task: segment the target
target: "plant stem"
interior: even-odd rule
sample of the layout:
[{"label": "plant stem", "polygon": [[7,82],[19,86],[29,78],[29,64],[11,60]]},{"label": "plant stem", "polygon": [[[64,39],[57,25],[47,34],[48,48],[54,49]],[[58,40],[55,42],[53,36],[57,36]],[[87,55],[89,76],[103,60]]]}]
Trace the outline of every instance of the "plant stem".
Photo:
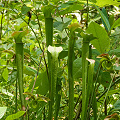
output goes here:
[{"label": "plant stem", "polygon": [[16,41],[16,54],[17,68],[17,72],[18,80],[19,90],[21,102],[22,110],[26,109],[25,108],[25,99],[23,93],[23,55],[24,57],[23,52],[23,43],[21,42],[22,43],[17,43]]},{"label": "plant stem", "polygon": [[[46,42],[47,48],[50,44],[51,46],[53,42],[53,19],[51,15],[51,11],[49,9],[45,9],[44,12],[45,22],[45,26],[46,38]],[[49,97],[51,101],[49,101],[49,109],[48,116],[48,120],[51,120],[52,118],[52,104],[53,106],[52,98],[53,100],[52,96],[51,85],[52,87],[51,76],[51,55],[47,50],[48,64],[48,73],[49,87]]]},{"label": "plant stem", "polygon": [[84,40],[83,38],[82,54],[82,116],[81,120],[86,120],[87,110],[87,105],[86,107],[87,99],[87,82],[88,68],[88,61],[85,59],[89,57],[89,42]]},{"label": "plant stem", "polygon": [[87,17],[86,24],[86,28],[88,28],[88,17],[89,13],[88,15],[89,11],[88,2],[88,0],[87,1]]},{"label": "plant stem", "polygon": [[16,79],[16,98],[15,102],[16,100],[15,105],[16,109],[15,107],[15,111],[17,114],[17,82],[18,84],[17,80],[17,76]]},{"label": "plant stem", "polygon": [[0,41],[2,37],[2,25],[3,17],[4,13],[3,15],[4,10],[0,13],[2,14],[0,27]]},{"label": "plant stem", "polygon": [[68,74],[69,88],[69,120],[73,120],[74,108],[74,87],[73,72],[73,62],[74,48],[75,36],[75,32],[71,32],[70,35],[69,43],[68,48]]}]

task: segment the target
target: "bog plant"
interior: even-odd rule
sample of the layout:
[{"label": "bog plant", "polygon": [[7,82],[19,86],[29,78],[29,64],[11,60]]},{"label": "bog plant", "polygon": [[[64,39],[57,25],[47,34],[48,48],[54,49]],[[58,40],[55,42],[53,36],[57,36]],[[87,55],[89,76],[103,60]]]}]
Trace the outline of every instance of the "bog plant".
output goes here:
[{"label": "bog plant", "polygon": [[112,14],[120,4],[119,0],[90,0],[62,1],[56,0],[28,1],[24,0],[22,1],[2,1],[0,4],[0,57],[0,82],[1,80],[0,87],[0,119],[7,120],[21,119],[30,120],[56,120],[60,119],[69,120],[90,120],[119,119],[120,110],[119,107],[119,88],[120,74],[119,59],[120,55],[119,38],[119,29],[120,23],[119,15]]}]

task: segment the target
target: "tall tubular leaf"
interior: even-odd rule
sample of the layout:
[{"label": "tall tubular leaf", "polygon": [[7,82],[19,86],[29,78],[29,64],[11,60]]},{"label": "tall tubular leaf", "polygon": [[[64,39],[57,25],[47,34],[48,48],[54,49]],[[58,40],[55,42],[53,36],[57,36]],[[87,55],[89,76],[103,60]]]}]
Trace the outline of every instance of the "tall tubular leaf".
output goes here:
[{"label": "tall tubular leaf", "polygon": [[[51,13],[51,12],[53,8],[51,5],[47,5],[49,6],[44,6],[42,9],[44,14],[45,20],[45,26],[46,38],[46,42],[47,48],[50,44],[51,46],[53,42],[53,19]],[[52,95],[51,90],[52,83],[51,82],[51,55],[48,51],[47,53],[48,59],[48,73],[49,87],[49,98],[53,98],[50,96]],[[49,112],[48,116],[49,120],[51,120],[52,116],[51,112],[52,113],[51,109],[52,107],[52,102],[51,104],[52,99],[49,103]]]},{"label": "tall tubular leaf", "polygon": [[74,87],[73,72],[73,60],[74,46],[75,37],[75,33],[73,33],[75,32],[71,33],[69,41],[68,54],[68,73],[69,87],[69,120],[73,120],[74,106]]},{"label": "tall tubular leaf", "polygon": [[18,81],[19,89],[20,96],[21,102],[22,107],[25,107],[25,99],[23,93],[23,43],[21,42],[22,43],[18,43],[16,40],[16,56],[17,70]]},{"label": "tall tubular leaf", "polygon": [[90,54],[89,49],[89,42],[94,39],[96,39],[96,37],[91,34],[81,33],[81,35],[83,38],[82,53],[82,115],[81,120],[87,120],[86,115],[87,117],[87,113],[88,103],[87,104],[88,100],[87,101],[88,96],[86,96],[90,94],[89,92],[88,94],[87,88],[87,84],[89,84],[91,83],[88,83],[88,79],[91,79],[89,78],[88,77],[88,62],[87,58],[89,57],[89,52]]},{"label": "tall tubular leaf", "polygon": [[[90,59],[86,59],[90,62],[88,70],[88,76],[87,89],[87,107],[88,105],[90,100],[94,101],[93,106],[94,120],[98,119],[97,118],[97,112],[96,99],[95,94],[93,90],[94,90],[93,79],[94,68],[95,60]],[[91,106],[92,105],[89,105],[89,111]],[[90,99],[88,98],[93,97]],[[90,103],[91,103],[91,102],[90,101]],[[89,114],[89,113],[88,112],[88,114]]]},{"label": "tall tubular leaf", "polygon": [[81,120],[86,120],[87,110],[87,104],[86,106],[87,100],[87,81],[88,67],[88,61],[85,59],[89,57],[89,41],[87,41],[84,39],[83,39],[82,54],[82,116]]},{"label": "tall tubular leaf", "polygon": [[[53,19],[51,13],[51,12],[53,8],[53,6],[49,5],[47,6],[42,7],[42,10],[44,14],[45,20],[45,26],[46,38],[46,42],[47,48],[50,44],[51,46],[53,42]],[[49,70],[50,67],[51,55],[48,51],[47,55],[48,57],[48,65],[49,69],[48,67],[49,71],[49,83],[50,81],[50,68]]]},{"label": "tall tubular leaf", "polygon": [[[56,97],[56,87],[57,75],[58,61],[58,56],[61,51],[62,51],[62,47],[54,47],[50,46],[49,45],[48,50],[51,54],[52,57],[51,62],[51,87],[50,100],[51,100],[50,103],[49,114],[49,118],[47,119],[52,120],[53,115],[54,105],[55,100],[54,100]],[[56,111],[55,113],[57,113]]]},{"label": "tall tubular leaf", "polygon": [[69,26],[70,31],[70,35],[68,49],[68,74],[69,88],[69,120],[73,120],[74,108],[74,86],[73,71],[73,60],[74,50],[75,36],[75,28],[76,30],[79,26],[79,24],[75,23],[73,23],[73,24]]},{"label": "tall tubular leaf", "polygon": [[[21,103],[21,109],[24,110],[25,110],[26,107],[25,98],[23,94],[24,90],[23,85],[23,68],[24,54],[23,48],[22,37],[28,33],[27,29],[26,31],[19,31],[15,32],[12,34],[15,39],[16,45],[16,56],[17,70],[17,77],[18,81],[19,91]],[[16,83],[17,85],[17,82]]]}]

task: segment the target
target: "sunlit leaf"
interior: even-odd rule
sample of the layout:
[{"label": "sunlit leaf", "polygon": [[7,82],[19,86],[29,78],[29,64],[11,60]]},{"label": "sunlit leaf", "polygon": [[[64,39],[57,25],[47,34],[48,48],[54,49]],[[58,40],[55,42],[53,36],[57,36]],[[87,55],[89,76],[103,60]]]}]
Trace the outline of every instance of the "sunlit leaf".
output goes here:
[{"label": "sunlit leaf", "polygon": [[105,6],[114,5],[119,5],[120,3],[114,0],[97,0],[96,5],[101,7]]},{"label": "sunlit leaf", "polygon": [[111,30],[114,28],[118,27],[119,25],[120,27],[120,18],[118,18],[113,24],[111,28]]},{"label": "sunlit leaf", "polygon": [[8,120],[13,120],[17,119],[25,114],[25,111],[20,111],[15,114],[10,115],[5,119]]},{"label": "sunlit leaf", "polygon": [[7,107],[0,107],[0,119],[3,117],[7,109]]},{"label": "sunlit leaf", "polygon": [[82,58],[77,58],[77,59],[73,61],[73,75],[74,79],[81,78],[82,78]]},{"label": "sunlit leaf", "polygon": [[5,68],[2,74],[2,76],[7,82],[8,78],[8,70],[9,69]]},{"label": "sunlit leaf", "polygon": [[102,27],[98,24],[94,22],[91,22],[87,30],[87,33],[92,33],[94,37],[98,38],[91,41],[91,42],[96,49],[101,53],[105,53],[103,52],[108,51],[110,43],[110,40],[107,33],[103,27]]}]

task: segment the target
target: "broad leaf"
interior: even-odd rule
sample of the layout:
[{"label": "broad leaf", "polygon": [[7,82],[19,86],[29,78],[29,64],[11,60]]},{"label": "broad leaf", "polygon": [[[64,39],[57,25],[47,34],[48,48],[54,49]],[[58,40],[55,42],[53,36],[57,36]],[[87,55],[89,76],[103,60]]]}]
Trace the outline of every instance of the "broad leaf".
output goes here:
[{"label": "broad leaf", "polygon": [[23,71],[24,74],[29,75],[34,75],[38,72],[36,70],[30,67],[26,66],[24,66]]},{"label": "broad leaf", "polygon": [[[114,22],[114,15],[110,15],[109,17],[109,21],[111,27],[112,26]],[[112,27],[111,28],[112,30]]]},{"label": "broad leaf", "polygon": [[74,79],[81,78],[82,78],[82,58],[76,58],[78,59],[74,60],[73,65],[73,75]]},{"label": "broad leaf", "polygon": [[94,22],[91,22],[91,23],[88,28],[87,31],[87,33],[92,33],[94,37],[98,38],[92,41],[91,42],[96,49],[101,53],[103,53],[109,49],[110,41],[109,37],[108,37],[107,33],[103,27],[102,27],[98,24]]},{"label": "broad leaf", "polygon": [[27,14],[28,11],[30,11],[30,7],[28,7],[25,5],[23,5],[21,9],[21,13],[23,14]]},{"label": "broad leaf", "polygon": [[120,111],[120,100],[117,100],[115,104],[114,103],[114,108],[118,110],[119,109]]},{"label": "broad leaf", "polygon": [[108,87],[110,83],[111,79],[111,77],[110,72],[102,72],[102,73],[99,77],[99,78],[98,82],[102,84],[103,86]]},{"label": "broad leaf", "polygon": [[[44,73],[40,73],[38,77],[36,82],[35,87],[37,90],[36,93],[39,94],[44,95],[48,92],[49,86],[48,77],[46,72],[42,72]],[[39,89],[37,89],[37,88],[38,88]]]},{"label": "broad leaf", "polygon": [[25,114],[25,111],[20,111],[15,114],[10,115],[5,119],[8,120],[13,120],[17,119]]},{"label": "broad leaf", "polygon": [[5,68],[2,74],[2,76],[7,82],[8,78],[8,70],[9,69]]},{"label": "broad leaf", "polygon": [[72,20],[69,18],[63,18],[63,22],[62,19],[59,17],[56,18],[57,21],[56,22],[55,21],[53,25],[57,30],[62,31],[70,24]]},{"label": "broad leaf", "polygon": [[0,119],[3,117],[7,109],[7,107],[0,107]]},{"label": "broad leaf", "polygon": [[94,0],[88,0],[91,2],[96,3],[98,1]]},{"label": "broad leaf", "polygon": [[75,3],[71,5],[67,5],[66,3],[66,9],[63,10],[59,13],[62,15],[66,15],[64,14],[71,13],[73,11],[77,10],[81,10],[84,9],[82,5],[77,3]]},{"label": "broad leaf", "polygon": [[116,0],[97,0],[96,5],[101,7],[106,6],[113,5],[116,6],[114,5],[119,5],[120,3],[115,1]]},{"label": "broad leaf", "polygon": [[62,50],[64,51],[60,52],[59,57],[59,59],[62,59],[66,57],[67,55],[68,57],[68,51],[66,50]]},{"label": "broad leaf", "polygon": [[110,55],[114,55],[113,54],[117,56],[118,57],[120,57],[120,48],[116,48],[118,49],[110,50],[109,53]]}]

